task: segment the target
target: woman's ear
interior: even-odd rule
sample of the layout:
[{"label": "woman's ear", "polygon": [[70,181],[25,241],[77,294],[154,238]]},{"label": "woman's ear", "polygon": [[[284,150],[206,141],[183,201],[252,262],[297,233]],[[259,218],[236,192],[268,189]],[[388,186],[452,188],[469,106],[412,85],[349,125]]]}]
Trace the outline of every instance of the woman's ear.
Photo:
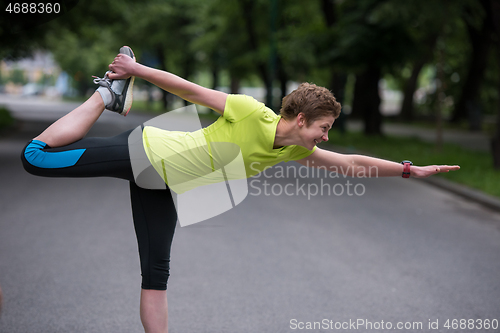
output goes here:
[{"label": "woman's ear", "polygon": [[303,127],[304,126],[306,122],[305,115],[304,113],[300,112],[297,116],[296,120],[299,127]]}]

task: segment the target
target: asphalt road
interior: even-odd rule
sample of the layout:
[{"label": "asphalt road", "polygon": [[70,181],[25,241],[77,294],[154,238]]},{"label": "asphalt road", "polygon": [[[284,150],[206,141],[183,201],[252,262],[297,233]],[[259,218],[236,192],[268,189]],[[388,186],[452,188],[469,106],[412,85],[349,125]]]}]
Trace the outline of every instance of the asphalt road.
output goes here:
[{"label": "asphalt road", "polygon": [[[169,292],[170,332],[322,332],[339,331],[362,332],[494,332],[500,329],[446,329],[446,320],[475,319],[474,325],[500,318],[500,215],[463,199],[415,180],[392,179],[358,179],[302,177],[284,177],[279,173],[289,163],[269,171],[260,177],[249,180],[249,195],[239,206],[207,221],[178,229],[173,244]],[[0,139],[0,282],[4,295],[4,306],[0,324],[0,333],[111,332],[142,332],[138,311],[140,287],[140,271],[126,182],[114,179],[52,179],[35,177],[24,172],[18,156],[27,139],[35,135],[57,113],[49,110],[36,112],[20,102],[15,116],[25,119],[20,131]],[[139,117],[120,118],[109,113],[100,121],[90,135],[111,135],[135,126],[146,119]],[[335,187],[335,193],[312,195],[325,183]],[[320,328],[305,330],[315,322],[323,324]],[[278,192],[286,188],[289,195]]]}]

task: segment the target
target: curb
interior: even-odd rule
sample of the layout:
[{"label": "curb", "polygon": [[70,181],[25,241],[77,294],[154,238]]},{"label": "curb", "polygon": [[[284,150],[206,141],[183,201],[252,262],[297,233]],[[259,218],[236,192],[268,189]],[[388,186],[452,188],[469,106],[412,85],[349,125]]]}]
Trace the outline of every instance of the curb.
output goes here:
[{"label": "curb", "polygon": [[418,180],[447,191],[468,199],[475,202],[480,204],[490,209],[500,212],[500,199],[482,192],[454,182],[452,182],[446,179],[438,177],[429,177],[431,178],[417,179]]}]

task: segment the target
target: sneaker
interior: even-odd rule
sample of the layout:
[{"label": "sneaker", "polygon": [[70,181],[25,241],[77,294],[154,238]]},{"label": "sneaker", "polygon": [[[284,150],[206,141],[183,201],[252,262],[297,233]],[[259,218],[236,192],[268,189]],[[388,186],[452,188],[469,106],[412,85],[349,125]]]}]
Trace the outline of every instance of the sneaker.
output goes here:
[{"label": "sneaker", "polygon": [[[105,96],[108,90],[111,94],[111,99],[105,106],[106,110],[116,112],[124,116],[128,114],[132,105],[133,97],[133,86],[135,78],[133,76],[127,79],[115,80],[109,79],[108,74],[111,71],[107,71],[102,79],[94,76],[94,83],[102,86],[97,89],[103,97],[103,100],[106,100]],[[127,46],[123,46],[120,50],[120,54],[125,54],[136,60],[133,52],[131,48]]]}]

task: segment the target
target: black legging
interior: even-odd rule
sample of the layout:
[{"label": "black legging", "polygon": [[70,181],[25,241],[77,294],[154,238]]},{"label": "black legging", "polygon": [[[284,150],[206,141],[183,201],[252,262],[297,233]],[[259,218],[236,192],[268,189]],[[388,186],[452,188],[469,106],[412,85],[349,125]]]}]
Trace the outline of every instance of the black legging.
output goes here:
[{"label": "black legging", "polygon": [[69,177],[73,178],[88,177],[111,177],[124,179],[130,182],[131,203],[134,223],[138,244],[142,275],[142,289],[166,290],[169,273],[170,249],[176,225],[177,215],[175,207],[170,191],[166,185],[164,190],[153,190],[140,187],[135,183],[130,160],[128,144],[130,130],[114,137],[104,138],[85,138],[72,144],[62,147],[52,148],[40,141],[30,141],[23,150],[21,157],[25,170],[34,175],[48,177]]}]

